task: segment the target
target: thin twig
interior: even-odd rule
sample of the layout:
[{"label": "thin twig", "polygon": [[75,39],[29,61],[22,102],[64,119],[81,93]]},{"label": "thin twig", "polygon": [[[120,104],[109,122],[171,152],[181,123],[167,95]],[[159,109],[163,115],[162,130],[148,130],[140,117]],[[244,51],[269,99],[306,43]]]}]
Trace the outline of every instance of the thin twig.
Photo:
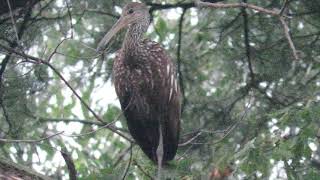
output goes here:
[{"label": "thin twig", "polygon": [[101,15],[106,15],[111,17],[115,19],[119,19],[120,17],[119,15],[113,14],[107,11],[96,9],[85,9],[84,12],[95,13]]},{"label": "thin twig", "polygon": [[[84,56],[73,56],[65,54],[60,52],[56,52],[56,54],[57,54],[67,57],[74,59],[78,59],[91,60],[99,57],[100,55],[100,54],[92,56],[82,57]],[[94,50],[96,53],[95,49]]]},{"label": "thin twig", "polygon": [[295,60],[299,60],[299,57],[296,49],[291,37],[290,30],[286,22],[285,21],[284,17],[283,19],[283,14],[285,13],[290,2],[290,0],[284,0],[284,2],[279,14],[280,14],[279,20],[280,20],[284,30],[285,36],[288,41],[290,47],[292,51],[293,55],[295,59]]},{"label": "thin twig", "polygon": [[155,3],[147,2],[146,4],[152,7],[150,7],[150,12],[152,13],[154,11],[158,10],[162,10],[176,8],[188,9],[194,7],[195,7],[195,3],[191,2],[185,3],[180,2],[173,4],[166,3],[166,4],[159,3]]},{"label": "thin twig", "polygon": [[7,2],[9,9],[12,23],[13,29],[14,29],[17,41],[17,42],[19,45],[18,41],[19,43],[19,38],[18,31],[17,31],[15,19],[14,19],[11,6],[10,1],[11,0],[7,0]]},{"label": "thin twig", "polygon": [[32,149],[36,154],[39,165],[41,162],[40,158],[39,153],[35,145],[32,145],[31,147]]},{"label": "thin twig", "polygon": [[[227,136],[229,136],[234,129],[239,125],[239,123],[243,121],[243,120],[246,116],[249,110],[251,109],[250,104],[249,104],[247,108],[247,105],[245,105],[245,110],[243,114],[240,119],[241,120],[239,120],[231,126],[226,129],[228,130],[224,130],[225,132],[225,134],[218,140],[212,143],[189,143],[192,144],[207,144],[214,145],[219,143],[224,140]],[[249,98],[249,103],[251,102],[251,95]]]},{"label": "thin twig", "polygon": [[218,3],[203,2],[199,0],[195,0],[195,4],[199,7],[221,8],[247,8],[255,10],[259,12],[279,17],[280,20],[284,29],[285,35],[287,39],[294,56],[295,60],[299,60],[298,54],[290,35],[288,26],[284,19],[284,18],[288,16],[283,15],[283,13],[289,2],[287,0],[284,4],[281,10],[272,10],[266,9],[252,4],[244,3],[246,2],[236,3],[224,3],[216,2]]},{"label": "thin twig", "polygon": [[291,0],[284,0],[282,8],[280,10],[279,14],[282,15],[285,11],[286,10],[288,5],[289,5],[290,1]]},{"label": "thin twig", "polygon": [[227,132],[223,135],[223,137],[213,143],[214,144],[216,144],[220,142],[226,138],[239,124],[239,123],[243,121],[243,120],[246,116],[248,112],[251,108],[250,109],[251,97],[250,95],[249,100],[249,104],[247,108],[246,106],[248,105],[245,105],[245,110],[241,118],[233,125],[229,128],[228,128]]},{"label": "thin twig", "polygon": [[[3,96],[2,98],[3,95],[1,94],[0,97],[1,95],[0,100],[0,105],[2,109],[4,118],[8,125],[9,130],[7,131],[10,133],[13,127],[13,126],[9,118],[9,115],[6,109],[6,105],[5,107],[3,100]],[[1,91],[3,90],[0,90],[1,93],[2,93]],[[1,84],[0,87],[2,86]]]},{"label": "thin twig", "polygon": [[95,133],[100,130],[105,128],[111,125],[112,124],[113,124],[118,120],[121,115],[121,113],[119,113],[117,117],[111,122],[105,125],[102,125],[104,126],[98,128],[98,129],[85,133],[74,135],[67,135],[63,134],[64,136],[71,137],[79,137],[89,135]]},{"label": "thin twig", "polygon": [[[130,156],[128,164],[126,168],[122,177],[122,180],[124,180],[126,177],[130,168],[132,161],[132,148],[130,148]],[[132,144],[129,146],[132,147]]]},{"label": "thin twig", "polygon": [[58,49],[60,46],[61,45],[62,45],[64,41],[68,40],[70,38],[65,38],[61,41],[60,42],[57,46],[56,46],[54,50],[49,56],[47,60],[49,63],[50,61],[55,54],[56,54]]},{"label": "thin twig", "polygon": [[113,168],[115,168],[127,153],[131,150],[132,151],[131,149],[133,148],[134,144],[131,145],[126,149],[122,152],[120,154],[113,166]]},{"label": "thin twig", "polygon": [[64,131],[60,131],[62,132],[59,132],[49,136],[36,140],[25,140],[9,139],[4,139],[0,138],[0,142],[9,143],[38,143],[42,141],[47,140],[51,138],[62,134],[63,132],[64,134]]},{"label": "thin twig", "polygon": [[202,134],[202,131],[199,131],[197,134],[185,142],[178,144],[178,147],[182,147],[187,145],[191,143],[192,142]]},{"label": "thin twig", "polygon": [[193,143],[192,142],[191,146],[190,146],[186,149],[182,155],[178,155],[181,156],[177,158],[177,161],[183,160],[181,159],[184,158],[189,151],[193,148],[195,144]]},{"label": "thin twig", "polygon": [[291,36],[289,32],[290,32],[289,28],[287,24],[282,16],[280,16],[279,19],[280,20],[282,25],[284,29],[285,36],[287,39],[290,47],[292,51],[293,55],[295,59],[295,60],[299,60],[298,54],[294,44],[291,38]]},{"label": "thin twig", "polygon": [[67,0],[66,2],[67,10],[69,18],[70,24],[71,33],[71,37],[69,38],[73,39],[74,35],[73,31],[74,31],[72,20],[72,16],[70,10],[69,4]]},{"label": "thin twig", "polygon": [[152,180],[156,179],[154,178],[149,174],[138,164],[136,160],[133,160],[133,164],[136,165],[139,170],[146,176],[151,180]]},{"label": "thin twig", "polygon": [[48,118],[42,117],[30,116],[34,118],[40,122],[62,122],[69,123],[74,122],[81,123],[87,125],[91,125],[102,126],[106,124],[99,123],[101,122],[93,121],[78,119],[72,119],[56,118]]},{"label": "thin twig", "polygon": [[[81,45],[82,45],[93,52],[97,53],[96,52],[96,49],[92,47],[91,47],[88,45],[80,41],[76,41]],[[93,57],[100,57],[98,56],[102,54],[100,54]]]},{"label": "thin twig", "polygon": [[[80,96],[73,88],[68,82],[57,69],[52,66],[49,62],[44,62],[46,61],[41,60],[42,63],[50,67],[59,77],[68,87],[73,93],[80,101],[89,111],[95,118],[97,120],[103,123],[105,123],[101,118],[101,117],[96,114],[91,108]],[[105,128],[108,128],[130,142],[134,142],[129,138],[125,136],[125,135],[120,132],[116,130],[114,126],[111,126],[113,125],[109,123],[107,127],[106,125]]]},{"label": "thin twig", "polygon": [[[31,117],[36,119],[37,120],[41,122],[62,122],[69,123],[74,122],[81,123],[85,125],[95,125],[100,127],[105,125],[108,123],[103,124],[99,122],[86,120],[80,119],[73,119],[57,118],[49,118],[41,117],[31,116]],[[121,131],[127,133],[128,133],[128,130],[124,128],[115,127],[116,130]]]},{"label": "thin twig", "polygon": [[266,9],[255,5],[241,2],[242,3],[221,3],[219,2],[217,3],[203,2],[199,0],[196,0],[195,3],[198,7],[202,7],[219,8],[247,8],[255,10],[259,12],[260,12],[271,15],[276,16],[280,16],[278,11]]}]

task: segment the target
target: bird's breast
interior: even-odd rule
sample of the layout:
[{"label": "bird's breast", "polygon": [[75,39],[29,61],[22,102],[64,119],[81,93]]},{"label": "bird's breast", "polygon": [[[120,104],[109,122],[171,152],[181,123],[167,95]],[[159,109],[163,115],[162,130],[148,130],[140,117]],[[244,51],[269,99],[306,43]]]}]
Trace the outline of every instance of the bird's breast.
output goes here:
[{"label": "bird's breast", "polygon": [[154,88],[154,78],[151,66],[146,63],[145,65],[135,66],[134,67],[129,65],[123,64],[115,67],[114,72],[115,80],[115,84],[122,87],[118,87],[118,89],[123,89],[123,88],[131,91],[135,91],[142,92],[147,90],[150,91]]}]

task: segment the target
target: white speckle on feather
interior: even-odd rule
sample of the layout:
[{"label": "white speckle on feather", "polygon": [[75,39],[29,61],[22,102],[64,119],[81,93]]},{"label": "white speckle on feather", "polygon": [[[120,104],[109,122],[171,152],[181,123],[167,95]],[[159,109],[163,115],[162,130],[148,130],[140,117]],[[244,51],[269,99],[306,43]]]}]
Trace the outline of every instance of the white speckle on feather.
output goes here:
[{"label": "white speckle on feather", "polygon": [[174,77],[172,73],[171,75],[170,82],[170,86],[173,87],[173,83]]},{"label": "white speckle on feather", "polygon": [[175,80],[174,86],[175,88],[176,93],[178,91],[177,86],[177,80]]},{"label": "white speckle on feather", "polygon": [[167,76],[169,76],[170,70],[170,64],[167,64]]},{"label": "white speckle on feather", "polygon": [[172,87],[170,87],[169,102],[170,102],[172,94]]}]

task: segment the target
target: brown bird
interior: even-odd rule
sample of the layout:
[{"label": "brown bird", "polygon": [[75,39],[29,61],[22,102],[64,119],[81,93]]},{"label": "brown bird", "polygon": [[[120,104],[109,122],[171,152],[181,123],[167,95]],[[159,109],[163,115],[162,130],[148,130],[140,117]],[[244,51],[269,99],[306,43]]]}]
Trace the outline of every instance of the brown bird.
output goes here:
[{"label": "brown bird", "polygon": [[168,161],[173,159],[176,153],[178,145],[180,125],[180,113],[181,109],[180,102],[180,91],[176,76],[176,70],[170,58],[165,51],[159,44],[148,39],[142,37],[147,30],[150,22],[149,10],[145,4],[133,2],[126,5],[123,9],[121,17],[101,41],[98,46],[98,50],[104,48],[114,35],[123,28],[128,27],[126,35],[121,48],[118,52],[114,62],[113,71],[115,89],[120,101],[121,107],[126,119],[129,130],[132,136],[143,151],[152,161],[160,163]]}]

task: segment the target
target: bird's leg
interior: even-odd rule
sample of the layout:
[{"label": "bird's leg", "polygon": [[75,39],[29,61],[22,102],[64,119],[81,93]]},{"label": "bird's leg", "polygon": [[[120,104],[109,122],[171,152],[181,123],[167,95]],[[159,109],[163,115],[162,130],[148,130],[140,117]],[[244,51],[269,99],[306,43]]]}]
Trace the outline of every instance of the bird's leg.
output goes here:
[{"label": "bird's leg", "polygon": [[164,152],[163,152],[164,150],[163,146],[163,142],[162,127],[161,122],[159,122],[159,142],[158,147],[156,153],[157,155],[158,169],[157,179],[160,180],[161,180],[161,172],[163,157]]}]

